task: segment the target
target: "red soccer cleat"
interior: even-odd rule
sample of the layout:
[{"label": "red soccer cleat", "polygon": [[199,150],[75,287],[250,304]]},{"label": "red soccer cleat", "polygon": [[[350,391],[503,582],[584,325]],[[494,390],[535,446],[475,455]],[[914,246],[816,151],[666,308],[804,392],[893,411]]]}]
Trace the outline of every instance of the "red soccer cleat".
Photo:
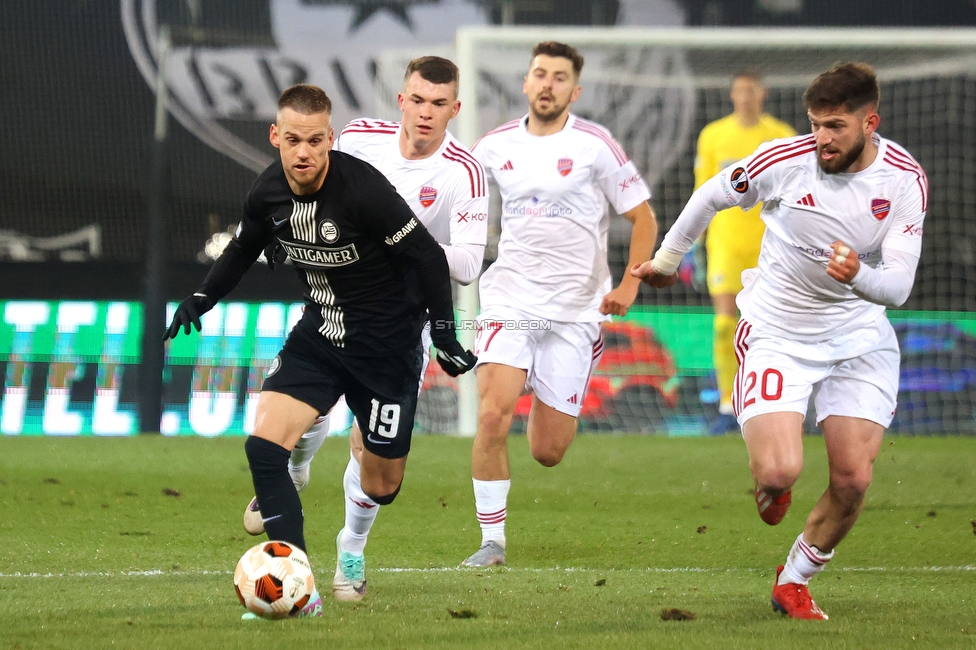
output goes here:
[{"label": "red soccer cleat", "polygon": [[828,620],[828,615],[821,610],[813,600],[806,585],[791,583],[779,584],[778,579],[785,566],[778,566],[771,601],[774,610],[795,619]]},{"label": "red soccer cleat", "polygon": [[774,498],[758,487],[755,490],[755,499],[761,519],[766,523],[772,526],[779,524],[782,520],[790,507],[792,500],[792,494],[790,489],[778,497]]}]

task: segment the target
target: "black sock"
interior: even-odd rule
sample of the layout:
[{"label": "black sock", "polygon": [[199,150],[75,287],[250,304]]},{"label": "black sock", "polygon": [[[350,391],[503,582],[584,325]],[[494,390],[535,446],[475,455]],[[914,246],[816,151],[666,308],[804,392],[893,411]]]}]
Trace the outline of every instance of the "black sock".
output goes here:
[{"label": "black sock", "polygon": [[284,540],[306,551],[303,531],[304,519],[301,503],[296,489],[288,473],[288,461],[291,455],[289,451],[277,444],[255,436],[248,436],[245,442],[245,452],[249,463],[255,493],[269,540]]}]

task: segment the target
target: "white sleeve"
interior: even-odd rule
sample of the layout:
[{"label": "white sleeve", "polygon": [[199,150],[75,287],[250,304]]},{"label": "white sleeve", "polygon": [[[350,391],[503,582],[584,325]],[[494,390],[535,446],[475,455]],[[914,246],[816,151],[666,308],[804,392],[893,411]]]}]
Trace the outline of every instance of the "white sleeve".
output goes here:
[{"label": "white sleeve", "polygon": [[344,136],[340,133],[335,139],[331,148],[336,151],[340,151],[346,153],[351,153],[350,148],[351,141],[353,138],[348,134]]},{"label": "white sleeve", "polygon": [[452,279],[461,284],[466,285],[474,281],[481,272],[484,252],[487,240],[489,200],[484,171],[481,165],[465,167],[470,173],[459,174],[451,189],[452,196],[449,229],[450,243],[442,243],[448,262]]},{"label": "white sleeve", "polygon": [[662,243],[661,248],[677,254],[679,258],[691,248],[693,243],[705,230],[716,213],[733,205],[729,203],[727,194],[723,189],[719,174],[708,180],[692,194],[676,221],[669,230]]},{"label": "white sleeve", "polygon": [[349,121],[336,137],[333,143],[332,149],[353,155],[362,159],[365,159],[361,152],[357,151],[358,145],[364,140],[360,137],[363,132],[373,120],[369,118],[362,117]]},{"label": "white sleeve", "polygon": [[876,269],[863,264],[851,283],[852,289],[856,295],[870,302],[894,308],[902,305],[908,298],[912,289],[919,256],[896,249],[890,249],[882,244],[883,267]]},{"label": "white sleeve", "polygon": [[862,265],[851,283],[854,293],[865,300],[888,307],[900,307],[908,298],[912,289],[917,265],[921,254],[923,227],[926,206],[927,184],[924,174],[919,174],[916,181],[905,184],[893,207],[892,222],[882,242],[882,265],[876,269]]},{"label": "white sleeve", "polygon": [[728,166],[702,184],[692,195],[665,237],[658,252],[654,258],[654,269],[665,276],[674,273],[682,257],[705,230],[717,212],[736,206],[748,210],[761,201],[768,200],[774,193],[780,176],[789,169],[789,165],[776,165],[780,161],[772,154],[773,148],[783,146],[782,139],[762,144],[749,158]]},{"label": "white sleeve", "polygon": [[623,149],[612,137],[608,131],[602,130],[605,134],[601,141],[594,164],[596,180],[605,196],[618,214],[623,214],[651,198],[651,191],[634,164],[627,156]]},{"label": "white sleeve", "polygon": [[448,262],[451,278],[460,284],[467,285],[477,279],[482,268],[485,244],[458,243],[449,245],[442,245]]},{"label": "white sleeve", "polygon": [[489,183],[495,183],[489,163],[490,154],[489,147],[485,142],[486,138],[482,136],[469,151],[482,167],[483,170]]},{"label": "white sleeve", "polygon": [[[921,253],[923,226],[927,207],[926,203],[927,195],[927,181],[923,174],[903,184],[903,190],[892,205],[892,223],[882,243],[883,251],[897,250],[920,258]],[[882,258],[887,261],[887,257]]]}]

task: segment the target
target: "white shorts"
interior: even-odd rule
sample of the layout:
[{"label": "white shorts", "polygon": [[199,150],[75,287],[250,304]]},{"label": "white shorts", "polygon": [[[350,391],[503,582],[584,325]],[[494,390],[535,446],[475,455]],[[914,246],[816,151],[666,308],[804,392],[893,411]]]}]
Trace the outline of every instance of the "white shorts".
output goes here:
[{"label": "white shorts", "polygon": [[475,348],[478,364],[495,363],[527,370],[526,385],[542,402],[558,411],[574,417],[579,416],[590,377],[603,352],[602,326],[600,322],[574,323],[550,321],[527,315],[517,309],[492,307],[479,314]]},{"label": "white shorts", "polygon": [[740,427],[752,417],[767,413],[788,411],[806,414],[811,393],[814,397],[817,424],[832,415],[867,419],[888,428],[895,414],[899,377],[900,352],[894,330],[885,316],[873,324],[830,341],[802,342],[783,339],[758,332],[746,320],[740,320],[735,333],[735,349],[740,364],[733,388],[733,404]]}]

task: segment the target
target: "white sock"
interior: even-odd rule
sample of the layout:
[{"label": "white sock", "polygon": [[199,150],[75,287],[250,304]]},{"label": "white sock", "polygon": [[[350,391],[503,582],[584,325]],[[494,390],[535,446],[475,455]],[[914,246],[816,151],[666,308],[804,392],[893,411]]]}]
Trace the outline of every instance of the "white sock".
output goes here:
[{"label": "white sock", "polygon": [[834,551],[825,554],[815,547],[805,543],[802,532],[797,538],[790,551],[783,572],[779,575],[778,584],[793,583],[806,585],[813,576],[822,571],[826,564],[834,556]]},{"label": "white sock", "polygon": [[308,468],[314,456],[321,447],[328,434],[329,426],[329,414],[318,418],[308,430],[301,437],[292,451],[288,466],[289,473],[298,491],[302,490],[308,482]]},{"label": "white sock", "polygon": [[362,554],[366,544],[368,534],[379,511],[379,505],[366,495],[362,488],[360,472],[360,463],[351,455],[344,474],[343,483],[345,499],[345,523],[340,544],[344,550],[353,553]]},{"label": "white sock", "polygon": [[511,482],[510,480],[484,481],[473,479],[476,508],[476,513],[482,532],[482,545],[489,541],[494,541],[504,548],[506,544],[505,529],[507,498]]}]

